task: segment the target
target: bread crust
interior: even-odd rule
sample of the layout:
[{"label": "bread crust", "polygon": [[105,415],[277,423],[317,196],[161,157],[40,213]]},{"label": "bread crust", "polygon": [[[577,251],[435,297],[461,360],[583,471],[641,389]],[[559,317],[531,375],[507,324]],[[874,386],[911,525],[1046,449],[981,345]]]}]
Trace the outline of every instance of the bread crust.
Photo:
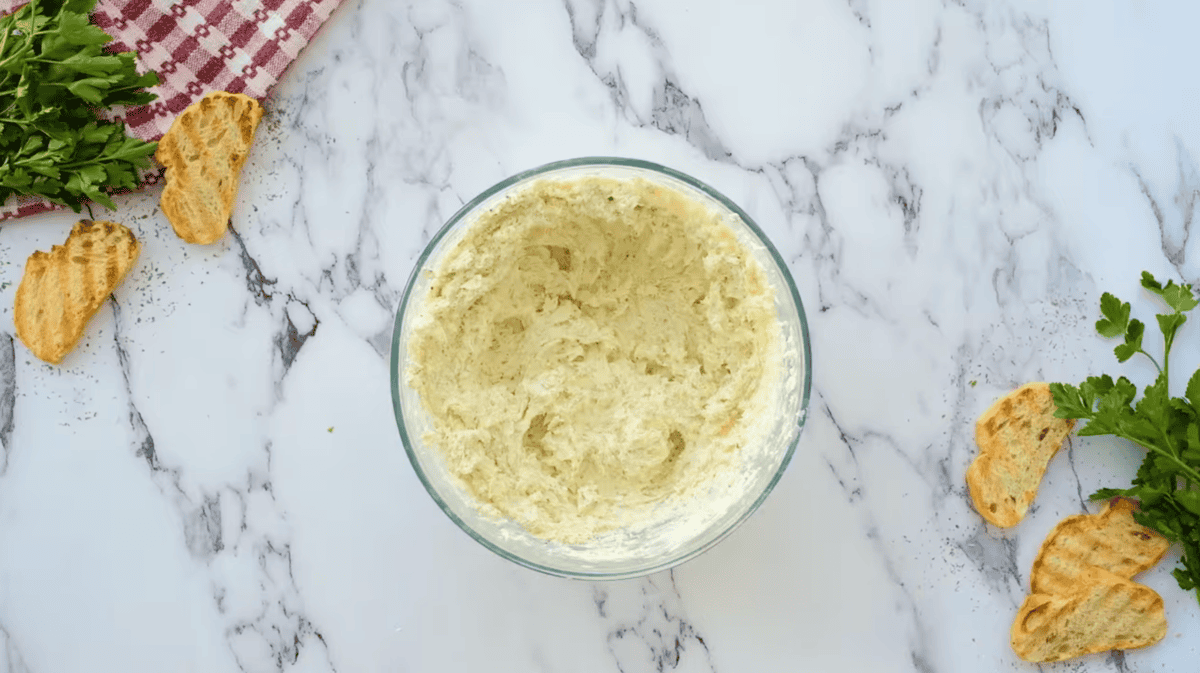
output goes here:
[{"label": "bread crust", "polygon": [[159,143],[155,157],[165,168],[166,183],[161,198],[161,207],[179,238],[191,243],[208,244],[219,240],[227,229],[238,190],[241,170],[248,155],[256,129],[263,115],[263,109],[256,100],[245,95],[214,90],[179,114]]},{"label": "bread crust", "polygon": [[65,243],[53,246],[49,253],[36,251],[28,258],[22,279],[16,293],[14,307],[14,321],[18,338],[40,359],[58,365],[80,340],[88,322],[132,267],[140,251],[140,245],[129,229],[114,222],[81,220],[73,228]]}]

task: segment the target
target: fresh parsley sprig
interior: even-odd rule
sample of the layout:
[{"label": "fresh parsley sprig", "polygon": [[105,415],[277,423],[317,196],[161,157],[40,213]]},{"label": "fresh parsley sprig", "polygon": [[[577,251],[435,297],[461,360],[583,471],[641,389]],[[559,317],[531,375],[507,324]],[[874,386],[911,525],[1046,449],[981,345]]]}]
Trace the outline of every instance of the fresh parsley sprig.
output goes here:
[{"label": "fresh parsley sprig", "polygon": [[1087,424],[1078,432],[1082,436],[1113,435],[1141,445],[1147,453],[1129,489],[1104,488],[1091,495],[1094,500],[1122,496],[1139,499],[1141,511],[1134,514],[1136,521],[1161,533],[1171,542],[1180,544],[1184,555],[1173,574],[1183,590],[1195,590],[1200,601],[1200,369],[1191,376],[1182,399],[1169,395],[1169,367],[1171,350],[1177,333],[1187,320],[1187,314],[1199,304],[1190,284],[1160,283],[1148,272],[1142,272],[1141,285],[1159,298],[1171,311],[1156,316],[1164,342],[1161,364],[1143,348],[1144,324],[1130,317],[1132,307],[1106,292],[1100,302],[1102,317],[1096,324],[1097,331],[1107,338],[1124,338],[1113,350],[1119,362],[1124,362],[1140,352],[1152,361],[1160,373],[1137,400],[1137,387],[1125,377],[1091,376],[1078,386],[1056,383],[1050,385],[1059,418],[1087,420]]},{"label": "fresh parsley sprig", "polygon": [[134,52],[106,53],[102,47],[113,39],[88,19],[97,0],[35,0],[9,15],[0,18],[0,204],[15,194],[38,196],[79,211],[86,200],[116,208],[109,195],[113,190],[137,187],[137,169],[150,167],[149,157],[158,145],[127,136],[124,124],[99,118],[97,111],[117,105],[144,105],[157,97],[144,89],[159,83],[156,73],[137,74]]}]

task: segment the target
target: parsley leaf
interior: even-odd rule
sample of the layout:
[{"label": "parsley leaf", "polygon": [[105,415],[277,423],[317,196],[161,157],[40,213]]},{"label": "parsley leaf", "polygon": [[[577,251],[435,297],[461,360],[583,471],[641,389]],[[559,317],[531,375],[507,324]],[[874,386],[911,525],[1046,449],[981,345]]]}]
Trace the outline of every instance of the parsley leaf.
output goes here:
[{"label": "parsley leaf", "polygon": [[1130,359],[1134,355],[1140,352],[1144,352],[1142,348],[1142,340],[1144,333],[1144,323],[1135,319],[1130,321],[1125,333],[1125,342],[1115,347],[1114,351],[1119,362],[1124,362]]},{"label": "parsley leaf", "polygon": [[1200,303],[1193,294],[1190,285],[1178,285],[1171,279],[1164,285],[1160,284],[1149,272],[1144,271],[1142,275],[1141,284],[1147,289],[1163,298],[1164,302],[1177,313],[1189,311],[1196,307]]},{"label": "parsley leaf", "polygon": [[1111,338],[1123,335],[1126,331],[1129,321],[1132,306],[1128,303],[1123,303],[1113,295],[1107,292],[1102,295],[1100,305],[1103,318],[1097,321],[1096,326],[1097,331],[1103,336]]},{"label": "parsley leaf", "polygon": [[[1102,318],[1096,322],[1096,329],[1102,336],[1110,338],[1123,336],[1125,342],[1115,347],[1114,352],[1119,362],[1125,362],[1138,353],[1146,353],[1141,346],[1144,333],[1144,324],[1136,319],[1130,319],[1131,305],[1106,292],[1102,295],[1100,305]],[[1162,321],[1160,316],[1160,326]]]},{"label": "parsley leaf", "polygon": [[109,194],[116,190],[137,188],[138,169],[148,168],[157,145],[127,136],[124,124],[100,118],[96,111],[119,105],[144,105],[157,97],[144,89],[159,83],[156,73],[137,73],[135,52],[107,53],[103,47],[113,39],[88,19],[96,0],[35,0],[0,20],[0,203],[17,194],[41,197],[79,212],[84,202],[91,201],[115,208]]},{"label": "parsley leaf", "polygon": [[1130,318],[1131,306],[1106,292],[1099,303],[1103,318],[1096,323],[1097,332],[1108,338],[1125,337],[1114,351],[1120,363],[1141,352],[1154,363],[1160,372],[1154,382],[1144,388],[1139,400],[1136,386],[1125,377],[1091,376],[1078,386],[1056,382],[1050,385],[1058,417],[1088,421],[1079,432],[1080,436],[1110,435],[1125,438],[1147,450],[1130,489],[1102,488],[1092,495],[1092,499],[1106,499],[1120,495],[1140,500],[1140,511],[1134,514],[1136,521],[1153,529],[1183,549],[1180,565],[1172,573],[1182,590],[1195,590],[1200,601],[1200,369],[1190,377],[1183,398],[1170,397],[1169,356],[1176,334],[1187,318],[1186,313],[1200,305],[1190,284],[1159,283],[1150,273],[1143,271],[1141,285],[1162,300],[1171,311],[1156,317],[1164,342],[1162,367],[1142,348],[1143,324]]}]

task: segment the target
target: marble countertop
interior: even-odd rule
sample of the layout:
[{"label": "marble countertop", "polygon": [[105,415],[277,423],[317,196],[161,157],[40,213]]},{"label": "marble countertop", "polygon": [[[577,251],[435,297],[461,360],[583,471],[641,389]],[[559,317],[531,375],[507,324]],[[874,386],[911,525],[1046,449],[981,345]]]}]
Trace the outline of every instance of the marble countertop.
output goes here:
[{"label": "marble countertop", "polygon": [[[974,455],[973,420],[995,397],[1028,380],[1077,381],[1090,373],[1122,371],[1092,327],[1101,291],[1117,292],[1147,319],[1152,306],[1137,285],[1141,270],[1188,282],[1200,282],[1200,240],[1192,228],[1200,198],[1200,86],[1193,72],[1200,4],[1134,2],[779,0],[755,3],[583,0],[513,2],[346,0],[275,90],[245,170],[230,235],[208,247],[179,241],[157,208],[158,189],[118,198],[118,212],[95,214],[128,224],[144,244],[140,260],[61,367],[40,363],[12,334],[12,298],[28,254],[63,241],[76,216],[60,212],[2,224],[0,248],[0,673],[235,671],[919,671],[1034,671],[1010,652],[1008,634],[1038,544],[1061,517],[1096,508],[1085,497],[1099,486],[1126,484],[1141,458],[1128,444],[1074,438],[1052,462],[1032,514],[1010,531],[987,526],[971,507],[962,476]],[[810,417],[789,470],[761,509],[733,535],[691,563],[642,579],[599,584],[548,577],[507,562],[473,542],[439,511],[415,477],[401,446],[390,405],[387,361],[394,310],[417,255],[445,219],[482,189],[522,169],[579,155],[622,155],[656,161],[698,176],[742,204],[787,259],[808,310],[814,360]],[[1200,607],[1169,577],[1175,554],[1142,578],[1166,599],[1168,637],[1148,650],[1094,655],[1039,670],[1132,673],[1196,670]],[[1175,350],[1180,371],[1200,365],[1200,328],[1189,324]]]}]

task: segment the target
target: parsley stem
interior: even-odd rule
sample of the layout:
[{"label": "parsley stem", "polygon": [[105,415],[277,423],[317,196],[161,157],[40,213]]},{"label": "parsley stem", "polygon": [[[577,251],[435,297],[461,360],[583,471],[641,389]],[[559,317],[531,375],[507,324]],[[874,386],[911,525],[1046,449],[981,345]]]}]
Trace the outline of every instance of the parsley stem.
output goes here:
[{"label": "parsley stem", "polygon": [[[1159,373],[1163,373],[1163,367],[1159,365],[1158,361],[1150,354],[1143,349],[1139,348],[1138,352],[1139,352],[1146,356],[1154,365]],[[1166,357],[1164,355],[1164,361],[1166,361]]]},{"label": "parsley stem", "polygon": [[1200,473],[1183,461],[1175,454],[1165,433],[1163,431],[1164,440],[1167,440],[1167,450],[1157,446],[1145,442],[1123,432],[1117,431],[1112,434],[1126,439],[1144,448],[1168,459],[1177,465],[1186,478],[1195,481],[1200,482]]},{"label": "parsley stem", "polygon": [[1163,378],[1163,382],[1164,392],[1170,397],[1169,374],[1169,356],[1171,348],[1171,340],[1170,336],[1165,337],[1164,356],[1164,367],[1160,368],[1160,372]]}]

